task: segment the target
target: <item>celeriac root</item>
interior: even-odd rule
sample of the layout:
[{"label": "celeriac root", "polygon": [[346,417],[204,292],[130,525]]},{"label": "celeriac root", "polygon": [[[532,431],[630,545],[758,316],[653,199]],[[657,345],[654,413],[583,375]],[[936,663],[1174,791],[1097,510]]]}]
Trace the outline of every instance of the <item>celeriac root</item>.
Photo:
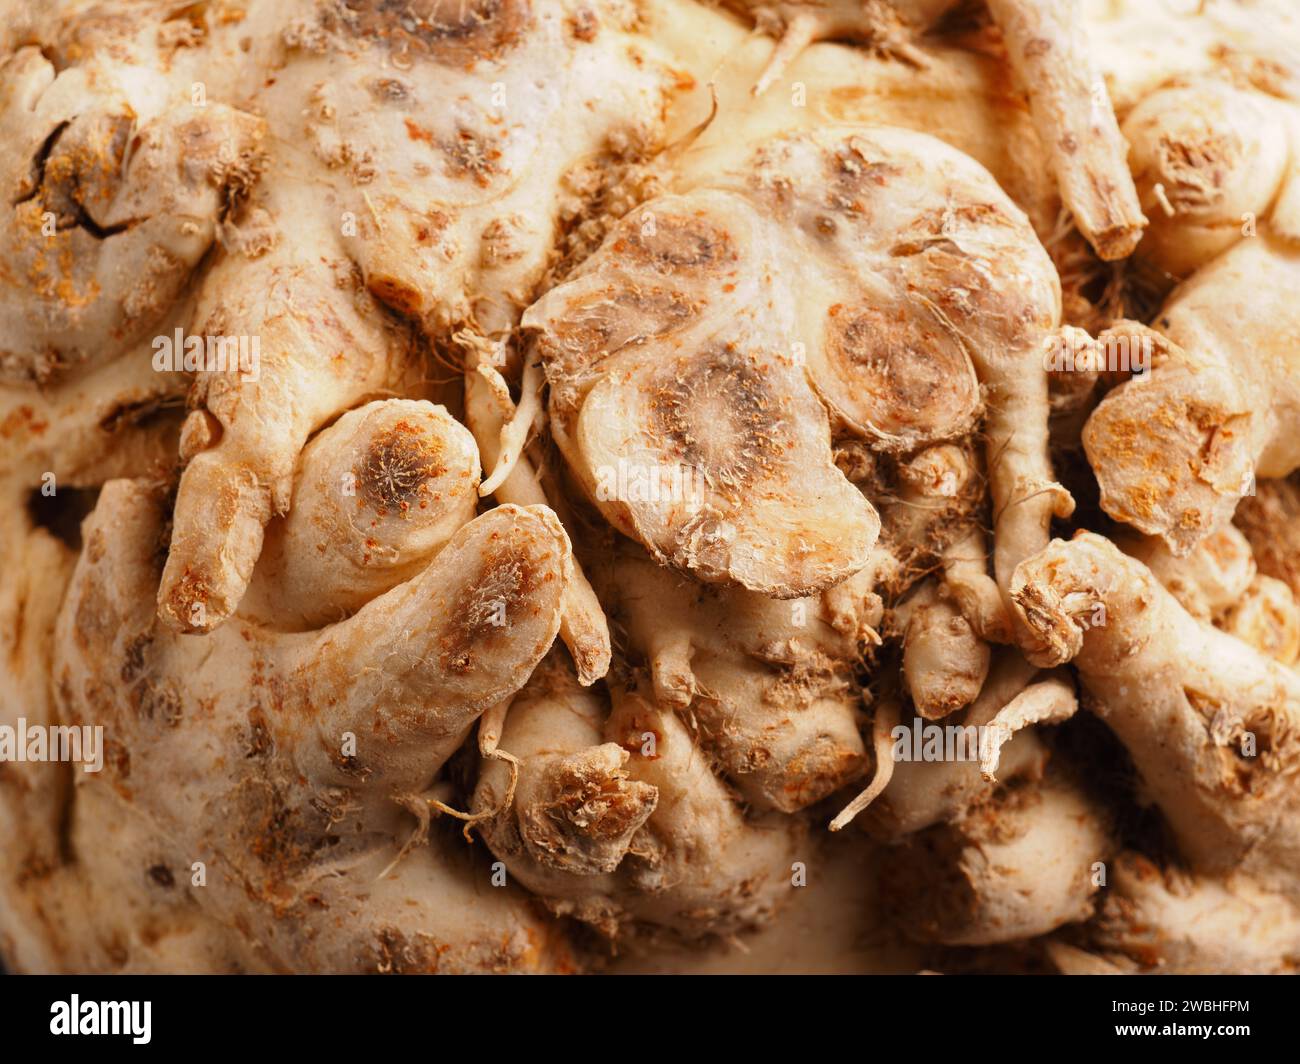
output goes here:
[{"label": "celeriac root", "polygon": [[[1159,334],[1139,325],[1123,325],[1111,333],[1135,354],[1148,350],[1155,368],[1107,394],[1083,429],[1083,443],[1101,489],[1101,503],[1107,513],[1147,534],[1162,536],[1175,554],[1187,554],[1201,539],[1228,523],[1239,500],[1253,491],[1256,478],[1284,476],[1300,465],[1295,396],[1300,386],[1300,366],[1288,338],[1300,324],[1291,292],[1300,276],[1300,253],[1263,236],[1236,244],[1175,289],[1158,317]],[[1235,356],[1243,346],[1253,352],[1248,359]]]},{"label": "celeriac root", "polygon": [[[1146,223],[1126,158],[1129,149],[1119,129],[1105,83],[1090,56],[1078,4],[1068,0],[988,0],[989,11],[1000,28],[1013,69],[1028,98],[1035,126],[1065,206],[1072,212],[1076,225],[1103,260],[1123,259],[1135,249]],[[779,41],[752,91],[755,96],[764,94],[806,47],[815,40],[840,39],[856,41],[881,54],[902,60],[924,71],[929,65],[926,54],[911,42],[956,5],[952,0],[828,0],[814,3],[795,0],[732,0],[732,5],[752,12],[759,27],[772,31]]]},{"label": "celeriac root", "polygon": [[[180,872],[201,861],[207,887],[196,896],[210,918],[249,935],[249,951],[275,969],[527,970],[568,964],[564,943],[509,892],[481,891],[470,868],[440,841],[410,849],[393,865],[410,797],[425,789],[479,716],[520,688],[557,634],[570,548],[558,521],[543,508],[501,507],[463,526],[419,575],[370,600],[351,618],[319,630],[287,635],[237,620],[204,637],[182,637],[158,625],[150,605],[159,574],[156,552],[164,518],[156,494],[135,481],[107,483],[85,531],[88,548],[74,574],[55,637],[55,670],[67,679],[58,702],[62,720],[103,723],[112,740],[103,777],[88,776],[77,784],[109,794],[129,777],[136,807],[167,828],[166,864]],[[251,697],[225,682],[232,671],[266,685]],[[468,901],[477,892],[492,898],[487,904]]]},{"label": "celeriac root", "polygon": [[[561,636],[573,656],[581,683],[588,686],[608,673],[611,657],[609,626],[604,611],[580,565],[575,561],[573,579],[566,591],[566,600],[561,626]],[[516,413],[503,381],[493,368],[482,364],[477,353],[472,353],[465,381],[465,403],[466,421],[478,442],[486,463],[496,466],[499,460],[498,446],[504,427]],[[500,501],[519,505],[547,505],[551,502],[530,459],[521,452],[494,492]]]},{"label": "celeriac root", "polygon": [[[635,691],[614,685],[612,713],[596,692],[578,686],[571,664],[554,654],[513,703],[501,741],[520,757],[520,780],[514,804],[480,826],[490,847],[516,877],[555,912],[586,920],[612,939],[641,924],[689,939],[728,934],[767,922],[790,894],[792,867],[805,833],[801,820],[769,814],[743,816],[675,716]],[[475,796],[475,807],[499,808],[505,773],[499,765],[485,764]]]},{"label": "celeriac root", "polygon": [[1100,714],[1130,753],[1149,794],[1165,816],[1182,854],[1195,870],[1219,875],[1241,870],[1266,887],[1296,895],[1300,853],[1293,796],[1300,736],[1300,676],[1251,646],[1189,615],[1144,566],[1095,534],[1081,533],[1068,542],[1058,540],[1018,569],[1011,595],[1039,642],[1034,658],[1043,664],[1074,663],[1095,712]]}]

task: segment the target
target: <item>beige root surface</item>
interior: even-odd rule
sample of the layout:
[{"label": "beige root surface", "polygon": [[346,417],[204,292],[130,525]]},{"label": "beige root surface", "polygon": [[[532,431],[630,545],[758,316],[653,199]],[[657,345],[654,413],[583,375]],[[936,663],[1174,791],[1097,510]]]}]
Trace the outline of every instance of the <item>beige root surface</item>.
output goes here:
[{"label": "beige root surface", "polygon": [[[1293,16],[1276,4],[1157,15],[1138,3],[994,3],[971,24],[944,18],[949,3],[777,4],[418,2],[403,22],[383,3],[137,4],[127,15],[74,0],[0,13],[1,182],[12,223],[0,241],[0,531],[10,548],[0,589],[0,721],[106,725],[106,769],[0,763],[0,955],[21,971],[900,971],[940,962],[1077,971],[1286,971],[1299,960],[1294,799],[1300,626],[1296,553],[1292,274],[1300,225]],[[1060,341],[1095,352],[1119,337],[1149,337],[1158,355],[1150,378],[1045,371],[1044,351]],[[259,367],[153,369],[151,339],[176,334],[258,338]],[[894,729],[935,724],[982,733],[975,758],[896,761]],[[1146,325],[1114,320],[1140,275],[1168,294]],[[1126,815],[1147,804],[1172,846],[1134,837]],[[1126,748],[1135,779],[1088,762],[1108,741]]]}]

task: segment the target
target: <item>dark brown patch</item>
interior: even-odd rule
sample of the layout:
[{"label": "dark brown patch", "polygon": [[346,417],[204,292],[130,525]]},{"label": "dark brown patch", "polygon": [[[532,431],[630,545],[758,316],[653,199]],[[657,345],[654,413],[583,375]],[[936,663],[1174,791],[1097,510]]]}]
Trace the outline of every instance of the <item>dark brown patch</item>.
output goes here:
[{"label": "dark brown patch", "polygon": [[28,497],[27,506],[28,514],[34,525],[45,529],[65,545],[78,552],[82,549],[81,530],[82,520],[92,512],[98,500],[99,488],[79,488],[60,486],[56,484],[56,493],[50,496],[44,495],[39,488],[34,488]]},{"label": "dark brown patch", "polygon": [[154,425],[168,417],[178,420],[182,412],[179,408],[180,398],[168,396],[151,396],[147,398],[131,401],[121,400],[106,414],[100,419],[99,428],[110,435],[131,428],[136,428]]},{"label": "dark brown patch", "polygon": [[731,239],[726,231],[698,217],[689,218],[652,215],[644,211],[631,218],[611,247],[612,253],[664,273],[691,272],[715,272],[737,260],[737,254]]},{"label": "dark brown patch", "polygon": [[376,299],[401,314],[408,316],[418,316],[423,305],[423,298],[419,290],[402,279],[388,276],[378,275],[367,278],[367,288]]},{"label": "dark brown patch", "polygon": [[825,169],[827,178],[826,203],[836,213],[860,217],[869,215],[867,203],[892,180],[903,174],[903,169],[894,163],[872,160],[867,153],[868,144],[851,137],[847,144],[825,154]]},{"label": "dark brown patch", "polygon": [[122,682],[128,685],[134,683],[144,673],[145,655],[153,640],[152,633],[146,631],[128,640],[123,650],[123,661],[120,673]]},{"label": "dark brown patch", "polygon": [[522,607],[538,587],[543,576],[530,556],[499,542],[488,548],[487,555],[476,579],[459,591],[448,615],[440,642],[440,665],[449,672],[463,675],[475,668],[475,648],[492,645],[511,638],[511,627],[518,618]]},{"label": "dark brown patch", "polygon": [[131,760],[129,752],[125,745],[112,739],[104,738],[104,763],[121,782],[129,778],[131,773]]},{"label": "dark brown patch", "polygon": [[516,46],[531,23],[531,12],[527,0],[343,0],[324,18],[327,28],[335,19],[343,30],[353,36],[384,43],[392,54],[408,59],[425,58],[450,66],[466,67],[480,60],[497,60]]},{"label": "dark brown patch", "polygon": [[599,29],[599,20],[593,11],[587,7],[581,7],[573,14],[569,21],[570,30],[575,39],[588,43],[595,40]]},{"label": "dark brown patch", "polygon": [[929,315],[901,308],[885,308],[864,304],[852,308],[834,307],[826,319],[826,347],[828,356],[848,382],[858,411],[875,429],[895,435],[940,432],[955,425],[978,405],[978,390],[971,375],[967,356],[958,342]]},{"label": "dark brown patch", "polygon": [[[652,384],[651,413],[654,430],[673,445],[678,459],[699,469],[710,484],[738,491],[760,478],[782,450],[787,431],[778,400],[768,379],[769,367],[741,353],[729,343],[697,358],[682,359],[659,374]],[[720,425],[731,431],[721,434]]]},{"label": "dark brown patch", "polygon": [[[228,855],[237,861],[248,897],[271,906],[283,917],[301,919],[301,905],[309,902],[292,884],[328,844],[329,821],[304,792],[296,772],[288,776],[279,760],[256,763],[246,763],[245,774],[228,788],[211,809],[211,830],[227,832]],[[246,854],[255,859],[256,865],[244,859]]]},{"label": "dark brown patch", "polygon": [[170,680],[159,686],[147,680],[141,690],[137,710],[143,718],[162,724],[167,727],[176,727],[182,719],[182,703],[178,692],[173,682]]},{"label": "dark brown patch", "polygon": [[372,775],[372,769],[368,766],[364,765],[356,755],[346,755],[339,753],[333,757],[334,762],[343,773],[361,782],[365,782]]},{"label": "dark brown patch", "polygon": [[364,497],[374,508],[382,513],[392,510],[406,511],[427,488],[427,482],[445,473],[442,441],[421,424],[403,419],[386,429],[372,441],[358,471],[358,480]]},{"label": "dark brown patch", "polygon": [[376,931],[371,957],[366,965],[377,974],[435,974],[439,971],[440,957],[449,947],[439,945],[429,936],[419,933],[412,939],[396,927],[382,927]]},{"label": "dark brown patch", "polygon": [[439,146],[446,158],[449,173],[454,177],[473,180],[480,187],[487,187],[492,177],[499,173],[499,165],[502,153],[490,139],[466,128],[460,128],[453,139],[439,142]]},{"label": "dark brown patch", "polygon": [[407,83],[395,77],[372,78],[367,84],[367,88],[373,98],[382,103],[409,103],[413,98],[413,91]]},{"label": "dark brown patch", "polygon": [[245,738],[245,758],[265,759],[274,751],[274,741],[267,723],[266,718],[260,707],[252,707],[248,713],[248,731]]}]

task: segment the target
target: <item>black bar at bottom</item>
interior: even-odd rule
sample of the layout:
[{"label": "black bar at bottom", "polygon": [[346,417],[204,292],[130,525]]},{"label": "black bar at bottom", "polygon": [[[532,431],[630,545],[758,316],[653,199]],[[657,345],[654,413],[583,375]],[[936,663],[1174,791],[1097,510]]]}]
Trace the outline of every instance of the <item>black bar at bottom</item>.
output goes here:
[{"label": "black bar at bottom", "polygon": [[[1076,1050],[1132,1044],[1187,1047],[1197,1041],[1230,1052],[1230,1043],[1283,1037],[1283,1020],[1293,1013],[1294,983],[1279,978],[829,977],[739,978],[711,977],[617,977],[515,979],[312,977],[59,977],[0,978],[0,1016],[10,1054],[25,1046],[92,1050],[110,1042],[128,1052],[291,1049],[298,1053],[380,1052],[413,1041],[437,1055],[470,1041],[487,1051],[592,1054],[665,1054],[667,1064],[684,1052],[693,1057],[715,1052],[733,1060],[751,1046],[766,1059],[787,1053],[822,1054],[844,1039],[866,1051],[900,1044],[925,1052],[1021,1045]],[[79,1033],[114,1028],[127,1033]]]}]

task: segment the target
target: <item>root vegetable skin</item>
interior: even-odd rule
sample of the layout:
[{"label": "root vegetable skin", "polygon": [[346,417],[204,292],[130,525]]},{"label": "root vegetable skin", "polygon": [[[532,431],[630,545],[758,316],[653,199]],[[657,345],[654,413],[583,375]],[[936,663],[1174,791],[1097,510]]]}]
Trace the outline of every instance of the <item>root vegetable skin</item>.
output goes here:
[{"label": "root vegetable skin", "polygon": [[[1295,164],[1300,131],[1292,105],[1241,83],[1196,77],[1178,79],[1142,99],[1125,120],[1125,131],[1134,145],[1133,166],[1144,204],[1155,220],[1138,253],[1173,279],[1183,279],[1153,323],[1166,343],[1151,379],[1123,385],[1102,402],[1084,430],[1084,443],[1102,489],[1102,505],[1110,515],[1148,534],[1162,535],[1177,554],[1186,554],[1201,538],[1226,524],[1239,500],[1253,493],[1256,478],[1285,476],[1300,464],[1295,419],[1297,380],[1293,354],[1296,317],[1290,296],[1296,275],[1300,173]],[[1144,464],[1156,453],[1172,476],[1146,474]]]},{"label": "root vegetable skin", "polygon": [[[1090,57],[1078,5],[1070,0],[989,0],[989,11],[1002,32],[1011,65],[1028,98],[1034,122],[1066,207],[1072,210],[1076,224],[1103,260],[1121,259],[1133,252],[1146,223],[1126,161],[1128,147],[1119,129],[1104,81]],[[751,11],[759,27],[780,37],[774,52],[753,90],[756,96],[766,92],[804,48],[814,40],[843,39],[858,41],[874,51],[926,71],[929,64],[926,52],[913,43],[956,5],[946,0],[835,0],[813,3],[796,0],[732,0],[730,6]]]},{"label": "root vegetable skin", "polygon": [[[608,673],[612,654],[609,626],[604,610],[581,567],[575,562],[573,579],[568,588],[565,609],[561,624],[561,636],[573,657],[580,682],[588,686]],[[500,440],[503,428],[517,413],[504,380],[492,368],[483,366],[475,358],[476,364],[467,371],[465,382],[465,418],[488,465],[496,468],[500,455]],[[570,520],[560,502],[547,494],[529,455],[521,454],[510,471],[496,488],[494,494],[499,501],[519,505],[557,505],[562,521]]]},{"label": "root vegetable skin", "polygon": [[[903,759],[894,764],[888,785],[862,817],[861,824],[874,838],[894,843],[926,828],[960,819],[967,811],[991,799],[997,784],[983,773],[979,760],[952,760],[933,762]],[[961,727],[985,727],[992,723],[999,712],[1032,689],[1036,669],[1015,652],[998,650],[979,696],[960,718]],[[1004,784],[1021,779],[1032,781],[1040,779],[1048,763],[1048,751],[1033,728],[1017,731],[1001,749],[997,775]],[[893,756],[892,739],[888,756]]]},{"label": "root vegetable skin", "polygon": [[1141,563],[1126,556],[1102,537],[1082,532],[1069,542],[1057,540],[1018,569],[1011,593],[1027,624],[1041,639],[1036,657],[1043,663],[1074,662],[1092,707],[1108,724],[1133,757],[1146,792],[1164,814],[1184,856],[1194,869],[1217,875],[1240,870],[1266,887],[1296,895],[1296,872],[1300,867],[1293,789],[1300,736],[1300,686],[1295,673],[1240,640],[1190,616]]},{"label": "root vegetable skin", "polygon": [[1249,542],[1259,570],[1262,574],[1284,581],[1295,595],[1300,595],[1300,489],[1287,480],[1263,479],[1257,482],[1255,494],[1242,499],[1234,515],[1234,523]]},{"label": "root vegetable skin", "polygon": [[[536,920],[518,895],[481,890],[473,871],[440,836],[421,846],[417,827],[429,820],[422,793],[482,713],[521,687],[556,635],[569,563],[568,541],[554,516],[542,508],[501,507],[461,527],[420,575],[367,602],[353,617],[318,631],[282,634],[239,620],[199,639],[172,634],[157,623],[148,603],[159,576],[156,557],[163,516],[156,496],[135,481],[108,483],[85,529],[86,549],[72,580],[56,633],[54,674],[61,677],[59,715],[68,723],[103,724],[110,739],[104,776],[78,785],[126,793],[166,841],[166,867],[185,870],[198,860],[207,867],[206,887],[195,895],[207,917],[226,927],[231,950],[275,970],[537,970],[572,964],[556,930]],[[225,682],[232,672],[261,679],[251,698]],[[502,606],[502,625],[491,626],[492,606]],[[351,425],[329,429],[350,440]]]},{"label": "root vegetable skin", "polygon": [[833,466],[828,419],[804,380],[789,338],[793,323],[771,336],[772,324],[756,320],[762,280],[750,267],[738,275],[735,263],[765,263],[773,236],[744,205],[717,194],[704,196],[712,210],[703,216],[694,200],[674,197],[654,201],[624,221],[572,279],[552,290],[524,315],[523,325],[533,332],[551,384],[551,431],[580,483],[613,526],[643,543],[658,560],[708,582],[737,585],[770,595],[795,597],[821,591],[864,566],[880,527],[874,509]]},{"label": "root vegetable skin", "polygon": [[[407,332],[443,343],[460,330],[495,339],[511,328],[547,271],[565,217],[580,212],[625,162],[655,145],[670,77],[651,45],[628,32],[635,15],[617,3],[578,7],[558,0],[426,4],[418,18],[374,0],[353,4],[253,4],[237,34],[213,33],[203,38],[210,63],[235,70],[227,90],[254,83],[269,145],[261,184],[228,222],[222,254],[203,280],[192,331],[212,336],[258,336],[262,355],[259,374],[200,372],[192,399],[219,429],[199,432],[178,492],[173,540],[159,595],[159,616],[178,632],[211,632],[235,612],[250,580],[268,522],[289,508],[293,471],[309,435],[338,415],[376,394],[403,394],[402,378],[421,369],[409,346],[390,343],[391,311],[412,323]],[[435,100],[457,100],[453,108],[432,107]]]},{"label": "root vegetable skin", "polygon": [[893,498],[882,505],[882,544],[877,553],[887,551],[897,568],[876,564],[877,578],[892,591],[915,569],[930,563],[932,553],[944,570],[940,594],[953,599],[976,636],[985,641],[1004,643],[1012,641],[1012,624],[996,580],[990,575],[987,536],[980,520],[985,486],[970,443],[964,445],[944,444],[928,447],[898,465],[898,486]]},{"label": "root vegetable skin", "polygon": [[[613,526],[643,543],[657,559],[704,579],[789,598],[823,589],[864,567],[879,526],[875,512],[831,465],[824,418],[796,373],[801,369],[833,417],[884,450],[907,450],[969,433],[977,409],[976,379],[987,392],[985,423],[995,518],[995,570],[1003,587],[1016,561],[1045,544],[1051,515],[1067,513],[1072,503],[1053,479],[1047,456],[1047,383],[1040,346],[1059,323],[1060,295],[1056,274],[1023,215],[974,161],[926,135],[896,129],[840,127],[699,151],[680,162],[671,195],[650,201],[625,218],[598,253],[524,314],[551,381],[551,425],[570,466]],[[697,492],[612,492],[600,483],[622,468],[642,476],[665,471]],[[771,395],[780,390],[788,416],[774,417]],[[836,190],[827,208],[825,183]]]},{"label": "root vegetable skin", "polygon": [[1003,748],[1016,733],[1033,725],[1062,723],[1074,715],[1078,707],[1073,683],[1065,676],[1057,675],[1031,685],[1000,710],[988,725],[988,732],[981,742],[980,759],[981,775],[993,781],[1001,760]]},{"label": "root vegetable skin", "polygon": [[666,711],[675,710],[728,779],[757,808],[794,812],[820,800],[861,775],[866,755],[859,732],[861,697],[852,678],[862,644],[873,639],[881,618],[881,605],[865,578],[852,577],[827,595],[789,601],[774,600],[745,590],[704,587],[658,567],[633,549],[619,548],[613,566],[600,580],[634,651],[648,663],[655,703]]},{"label": "root vegetable skin", "polygon": [[904,650],[903,676],[917,712],[928,719],[943,718],[971,703],[982,688],[989,669],[990,651],[988,645],[980,640],[954,603],[942,599],[932,582],[928,582],[895,609],[893,622],[902,634]]},{"label": "root vegetable skin", "polygon": [[[768,814],[744,817],[673,712],[655,707],[644,695],[615,687],[612,713],[596,692],[579,687],[568,663],[552,657],[513,703],[500,743],[521,760],[520,777],[514,805],[481,825],[487,843],[515,876],[557,912],[588,921],[612,939],[643,929],[693,939],[730,934],[768,922],[790,894],[791,868],[805,835],[802,820]],[[474,800],[477,809],[499,809],[508,774],[502,764],[485,765]]]},{"label": "root vegetable skin", "polygon": [[[1114,37],[1131,12],[1053,0],[896,0],[252,0],[230,5],[60,1],[16,12],[0,33],[0,203],[0,329],[0,725],[102,726],[104,766],[0,763],[0,960],[18,971],[564,973],[671,944],[685,968],[784,918],[803,937],[801,886],[826,883],[820,845],[859,846],[880,878],[857,902],[921,949],[999,947],[980,959],[1044,953],[1064,971],[1276,973],[1300,971],[1300,488],[1300,318],[1288,301],[1300,277],[1300,77],[1224,12],[1191,20],[1145,66]],[[1117,533],[1049,538],[1074,505],[1051,466],[1062,455],[1090,513],[1083,449]],[[1094,355],[1117,342],[1151,345],[1151,372],[1044,368],[1052,344]],[[976,729],[973,757],[895,758],[898,726]],[[156,366],[157,341],[186,336],[229,354],[252,342],[254,363]],[[1078,709],[1101,719],[1129,756],[1085,767],[1079,751],[1117,750]],[[1156,274],[1177,285],[1151,317],[1144,287]],[[1145,325],[1107,317],[1134,298]],[[1104,80],[1086,45],[1106,38]]]},{"label": "root vegetable skin", "polygon": [[1119,970],[1153,974],[1292,974],[1300,964],[1300,911],[1291,900],[1266,891],[1242,877],[1217,878],[1193,875],[1176,869],[1163,869],[1143,856],[1131,852],[1118,855],[1110,866],[1110,881],[1087,933],[1089,948],[1116,964]]},{"label": "root vegetable skin", "polygon": [[[1262,235],[1235,245],[1175,290],[1156,319],[1155,362],[1150,374],[1122,385],[1103,398],[1084,428],[1083,443],[1101,489],[1101,504],[1109,515],[1149,535],[1161,535],[1175,554],[1187,554],[1204,537],[1229,523],[1238,501],[1251,492],[1256,478],[1284,476],[1300,465],[1296,412],[1300,407],[1300,370],[1293,341],[1300,323],[1291,293],[1300,277],[1300,252]],[[1137,328],[1124,330],[1136,343],[1152,343],[1150,332]]]},{"label": "root vegetable skin", "polygon": [[1143,563],[1188,612],[1199,619],[1214,621],[1237,604],[1256,578],[1257,568],[1250,543],[1234,526],[1226,526],[1201,541],[1188,556],[1176,556],[1158,537],[1119,539],[1118,544],[1125,552]]},{"label": "root vegetable skin", "polygon": [[1285,207],[1285,189],[1295,187],[1296,173],[1290,159],[1298,130],[1288,109],[1273,98],[1223,82],[1201,79],[1164,88],[1144,97],[1125,119],[1123,130],[1132,148],[1131,165],[1144,211],[1152,218],[1138,253],[1175,278],[1184,278],[1257,228],[1294,241],[1298,235]]},{"label": "root vegetable skin", "polygon": [[381,593],[414,576],[437,555],[454,533],[474,516],[480,465],[473,437],[440,406],[411,400],[376,401],[344,415],[305,448],[290,512],[271,526],[241,614],[275,627],[315,628],[356,610]]},{"label": "root vegetable skin", "polygon": [[911,43],[910,38],[927,28],[951,5],[947,0],[835,0],[813,4],[799,1],[730,0],[728,6],[752,15],[758,27],[771,33],[777,40],[773,53],[760,77],[751,90],[754,96],[760,96],[785,74],[787,68],[814,41],[840,39],[858,43],[879,54],[899,59],[916,68],[925,69],[925,56]]},{"label": "root vegetable skin", "polygon": [[214,100],[212,107],[158,107],[171,88],[157,71],[128,70],[101,55],[59,71],[35,46],[18,49],[0,63],[0,136],[7,148],[0,172],[7,212],[0,252],[8,267],[0,291],[0,327],[6,337],[0,359],[0,379],[44,385],[114,360],[149,333],[180,298],[194,268],[216,240],[222,212],[245,196],[262,168],[264,125],[258,117]]},{"label": "root vegetable skin", "polygon": [[961,820],[921,832],[892,853],[883,873],[882,891],[887,905],[910,937],[953,945],[983,945],[1032,937],[1089,917],[1098,883],[1097,868],[1111,849],[1107,819],[1071,782],[1050,772],[1042,784],[1004,790],[986,804],[974,808]]},{"label": "root vegetable skin", "polygon": [[[238,368],[200,373],[190,396],[203,407],[191,413],[186,435],[188,461],[178,489],[171,544],[157,598],[161,619],[179,632],[210,632],[237,609],[262,549],[265,524],[290,508],[296,462],[308,437],[343,409],[375,392],[400,391],[414,370],[411,330],[393,324],[363,292],[360,274],[346,262],[300,264],[274,253],[252,262],[224,259],[209,274],[195,314],[203,335],[253,334],[261,340],[258,373],[246,374]],[[333,359],[338,349],[352,352],[346,363]],[[315,228],[305,219],[300,231],[305,238]]]},{"label": "root vegetable skin", "polygon": [[989,10],[1003,31],[1008,53],[1020,83],[1026,87],[1034,122],[1054,172],[1064,205],[1072,211],[1076,225],[1103,260],[1123,259],[1135,249],[1146,223],[1127,163],[1128,145],[1118,126],[1105,83],[1089,55],[1076,4],[1069,0],[989,0]]},{"label": "root vegetable skin", "polygon": [[1285,665],[1294,665],[1300,654],[1300,608],[1291,589],[1284,582],[1265,576],[1257,576],[1237,603],[1225,613],[1221,628]]}]

